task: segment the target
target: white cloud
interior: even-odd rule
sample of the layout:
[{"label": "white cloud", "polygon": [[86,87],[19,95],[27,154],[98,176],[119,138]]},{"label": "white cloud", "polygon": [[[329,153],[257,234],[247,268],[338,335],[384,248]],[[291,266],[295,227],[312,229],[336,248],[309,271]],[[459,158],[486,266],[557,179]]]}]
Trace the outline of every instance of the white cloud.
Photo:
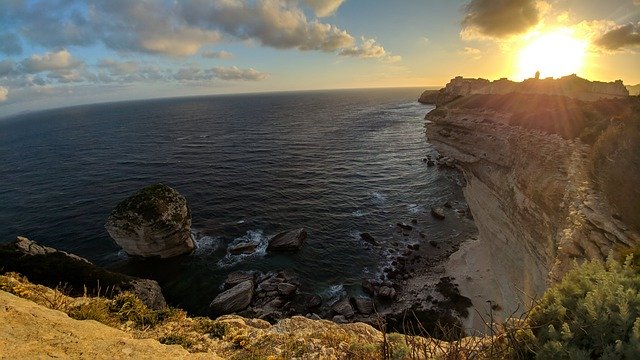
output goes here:
[{"label": "white cloud", "polygon": [[401,60],[401,57],[396,55],[396,56],[390,54],[381,46],[376,43],[375,39],[371,39],[361,38],[361,46],[354,46],[349,48],[345,48],[339,51],[339,55],[343,56],[347,56],[365,58],[376,58],[385,60],[391,62],[395,62]]},{"label": "white cloud", "polygon": [[461,50],[457,53],[467,56],[475,60],[477,60],[481,58],[481,54],[482,54],[481,50],[476,48],[470,47],[465,47],[465,48]]},{"label": "white cloud", "polygon": [[333,25],[316,21],[309,21],[302,10],[295,1],[281,0],[258,0],[254,1],[240,0],[236,1],[222,0],[207,2],[193,0],[180,2],[180,12],[189,25],[205,28],[216,28],[229,35],[242,40],[255,40],[263,45],[280,49],[296,48],[300,50],[316,50],[330,52],[353,45],[354,41],[353,37],[345,31]]},{"label": "white cloud", "polygon": [[260,72],[252,68],[245,69],[241,69],[237,67],[233,66],[228,68],[218,67],[211,69],[214,75],[218,78],[224,80],[233,80],[254,81],[258,81],[267,79],[269,75],[268,73]]},{"label": "white cloud", "polygon": [[7,88],[2,86],[0,86],[0,102],[3,102],[7,100],[8,94],[9,92]]},{"label": "white cloud", "polygon": [[344,2],[344,0],[303,0],[307,5],[313,9],[317,17],[325,17],[333,15],[336,11]]},{"label": "white cloud", "polygon": [[41,55],[34,54],[29,58],[25,59],[20,63],[25,72],[30,73],[36,73],[45,71],[69,69],[76,68],[82,66],[83,62],[72,57],[72,56],[65,48],[56,52],[51,52]]}]

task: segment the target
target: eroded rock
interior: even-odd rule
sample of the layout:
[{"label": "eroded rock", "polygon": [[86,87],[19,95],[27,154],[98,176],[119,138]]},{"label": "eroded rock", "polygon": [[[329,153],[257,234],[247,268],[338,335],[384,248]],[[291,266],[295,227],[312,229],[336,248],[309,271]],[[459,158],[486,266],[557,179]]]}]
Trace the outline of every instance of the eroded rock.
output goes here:
[{"label": "eroded rock", "polygon": [[254,285],[252,281],[247,280],[221,293],[210,303],[209,308],[210,312],[214,315],[218,315],[229,314],[243,310],[248,307],[251,302],[253,295],[253,289]]},{"label": "eroded rock", "polygon": [[142,189],[118,204],[111,213],[105,225],[109,234],[118,245],[122,247],[127,254],[136,256],[168,258],[191,252],[196,247],[190,233],[191,221],[191,213],[187,205],[186,199],[175,190],[163,184],[155,184]]},{"label": "eroded rock", "polygon": [[299,228],[301,229],[297,229],[283,232],[276,235],[269,240],[268,251],[298,251],[302,246],[307,237],[307,231],[303,228]]}]

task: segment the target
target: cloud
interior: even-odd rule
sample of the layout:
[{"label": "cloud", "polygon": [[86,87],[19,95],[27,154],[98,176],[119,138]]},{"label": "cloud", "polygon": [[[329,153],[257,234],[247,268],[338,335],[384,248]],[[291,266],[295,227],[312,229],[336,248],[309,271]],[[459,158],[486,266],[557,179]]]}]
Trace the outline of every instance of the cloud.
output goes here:
[{"label": "cloud", "polygon": [[15,72],[15,66],[14,62],[8,59],[7,59],[0,61],[0,77],[5,77]]},{"label": "cloud", "polygon": [[[317,19],[308,20],[302,8],[303,4],[314,10],[318,17],[327,16],[335,12],[345,0],[207,0],[158,1],[148,0],[133,1],[127,0],[96,0],[89,2],[77,0],[34,0],[30,1],[0,1],[0,21],[11,28],[20,29],[19,35],[30,43],[50,48],[62,48],[72,46],[87,46],[101,44],[112,50],[124,53],[132,52],[182,57],[192,56],[208,45],[215,44],[223,40],[247,40],[278,49],[296,49],[304,51],[336,52],[353,47],[355,43],[354,37],[345,30]],[[7,51],[16,51],[16,46],[11,46]]]},{"label": "cloud", "polygon": [[269,75],[268,73],[260,72],[252,68],[242,69],[233,66],[228,68],[218,67],[211,69],[211,70],[215,77],[224,80],[233,80],[254,81],[258,81],[267,79]]},{"label": "cloud", "polygon": [[6,55],[18,55],[22,53],[22,48],[19,39],[15,34],[11,33],[2,33],[0,36],[0,53],[4,53]]},{"label": "cloud", "polygon": [[476,48],[470,47],[465,47],[465,48],[461,50],[457,53],[467,56],[475,60],[477,60],[481,58],[481,54],[482,54],[481,50]]},{"label": "cloud", "polygon": [[233,58],[233,54],[229,52],[222,50],[220,51],[206,51],[202,52],[201,56],[205,58],[228,59],[229,59]]},{"label": "cloud", "polygon": [[122,62],[111,59],[102,59],[98,64],[99,68],[107,70],[111,75],[119,76],[128,75],[134,73],[138,71],[140,67],[139,61],[128,61]]},{"label": "cloud", "polygon": [[263,45],[280,49],[316,50],[330,52],[353,45],[355,39],[344,30],[333,25],[315,21],[309,21],[302,10],[293,1],[281,0],[234,1],[222,0],[207,2],[193,0],[180,2],[181,12],[188,23],[193,26],[218,28],[226,34],[242,40],[255,40]]},{"label": "cloud", "polygon": [[604,33],[593,42],[597,45],[608,50],[622,50],[620,49],[640,46],[640,23],[634,25],[630,23],[625,25],[620,25]]},{"label": "cloud", "polygon": [[49,52],[43,55],[33,55],[29,58],[25,59],[20,63],[24,71],[28,73],[35,73],[53,70],[64,70],[71,69],[83,66],[83,62],[72,57],[70,53],[65,48],[56,52]]},{"label": "cloud", "polygon": [[336,11],[342,4],[345,0],[303,0],[306,5],[313,9],[317,17],[325,17],[333,15]]},{"label": "cloud", "polygon": [[7,88],[2,86],[0,86],[0,102],[3,102],[7,100],[8,94],[9,92]]},{"label": "cloud", "polygon": [[345,48],[340,50],[338,54],[342,56],[347,56],[365,58],[378,58],[386,60],[391,62],[398,61],[402,58],[399,56],[394,56],[386,52],[385,48],[375,43],[375,39],[371,39],[361,38],[361,46],[353,46],[349,48]]},{"label": "cloud", "polygon": [[541,18],[541,7],[542,3],[535,0],[472,0],[464,6],[464,17],[462,21],[462,30],[461,34],[463,39],[486,38],[503,38],[526,32],[530,28],[538,24]]},{"label": "cloud", "polygon": [[182,57],[189,56],[197,53],[202,46],[218,42],[221,37],[218,31],[190,26],[183,19],[176,15],[176,6],[167,2],[155,1],[105,0],[99,0],[93,8],[94,15],[91,19],[91,23],[102,36],[102,42],[112,49]]}]

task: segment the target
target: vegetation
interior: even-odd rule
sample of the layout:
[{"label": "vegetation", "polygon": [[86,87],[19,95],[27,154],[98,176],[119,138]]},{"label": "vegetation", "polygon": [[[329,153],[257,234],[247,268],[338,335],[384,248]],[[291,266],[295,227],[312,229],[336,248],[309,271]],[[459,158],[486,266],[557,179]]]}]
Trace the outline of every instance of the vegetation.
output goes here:
[{"label": "vegetation", "polygon": [[[121,293],[111,300],[99,297],[72,298],[55,289],[29,283],[26,277],[11,272],[0,277],[0,289],[34,301],[42,305],[67,312],[74,319],[91,319],[132,332],[136,337],[156,339],[164,344],[178,344],[192,352],[209,351],[230,359],[283,359],[308,357],[358,359],[588,359],[637,359],[640,355],[640,262],[632,256],[640,252],[639,248],[624,253],[629,255],[623,264],[611,257],[604,263],[593,261],[577,266],[565,275],[562,281],[550,288],[529,312],[519,319],[510,319],[499,325],[489,324],[492,334],[484,337],[467,337],[451,342],[428,337],[375,332],[372,328],[354,324],[347,328],[325,321],[287,319],[273,326],[261,320],[235,317],[224,317],[214,320],[207,318],[189,318],[181,310],[169,309],[155,311],[148,308],[131,293]],[[444,334],[448,329],[440,329]]]},{"label": "vegetation", "polygon": [[588,262],[566,274],[561,282],[547,291],[539,303],[531,312],[530,322],[536,336],[536,349],[537,359],[637,359],[640,353],[640,275],[631,265],[631,258],[623,265],[610,258],[605,264],[598,262]]}]

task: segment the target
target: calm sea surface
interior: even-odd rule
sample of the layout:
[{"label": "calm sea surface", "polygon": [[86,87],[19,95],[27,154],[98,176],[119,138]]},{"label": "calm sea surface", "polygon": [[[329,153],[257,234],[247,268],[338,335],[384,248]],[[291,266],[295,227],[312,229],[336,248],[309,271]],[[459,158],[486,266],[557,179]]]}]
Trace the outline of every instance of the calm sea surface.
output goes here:
[{"label": "calm sea surface", "polygon": [[[415,102],[421,89],[378,89],[199,97],[92,105],[35,113],[0,121],[0,242],[9,242],[19,234],[53,247],[76,253],[98,264],[134,275],[159,280],[170,303],[200,314],[215,295],[227,273],[241,269],[271,270],[290,269],[297,274],[304,290],[325,293],[343,290],[356,293],[362,276],[375,276],[387,259],[384,243],[391,238],[395,222],[408,221],[434,204],[464,199],[456,172],[426,167],[420,159],[436,154],[425,138],[423,116],[432,108]],[[113,206],[139,188],[160,181],[175,188],[186,197],[193,213],[193,228],[199,247],[192,255],[162,261],[129,259],[110,239],[103,226]],[[305,226],[310,236],[300,253],[271,255],[264,252],[267,238],[281,231]],[[249,239],[263,244],[254,256],[228,256],[227,245]],[[450,224],[433,221],[428,226],[429,234],[450,234]],[[369,232],[384,245],[375,248],[360,240],[359,232]]]}]

